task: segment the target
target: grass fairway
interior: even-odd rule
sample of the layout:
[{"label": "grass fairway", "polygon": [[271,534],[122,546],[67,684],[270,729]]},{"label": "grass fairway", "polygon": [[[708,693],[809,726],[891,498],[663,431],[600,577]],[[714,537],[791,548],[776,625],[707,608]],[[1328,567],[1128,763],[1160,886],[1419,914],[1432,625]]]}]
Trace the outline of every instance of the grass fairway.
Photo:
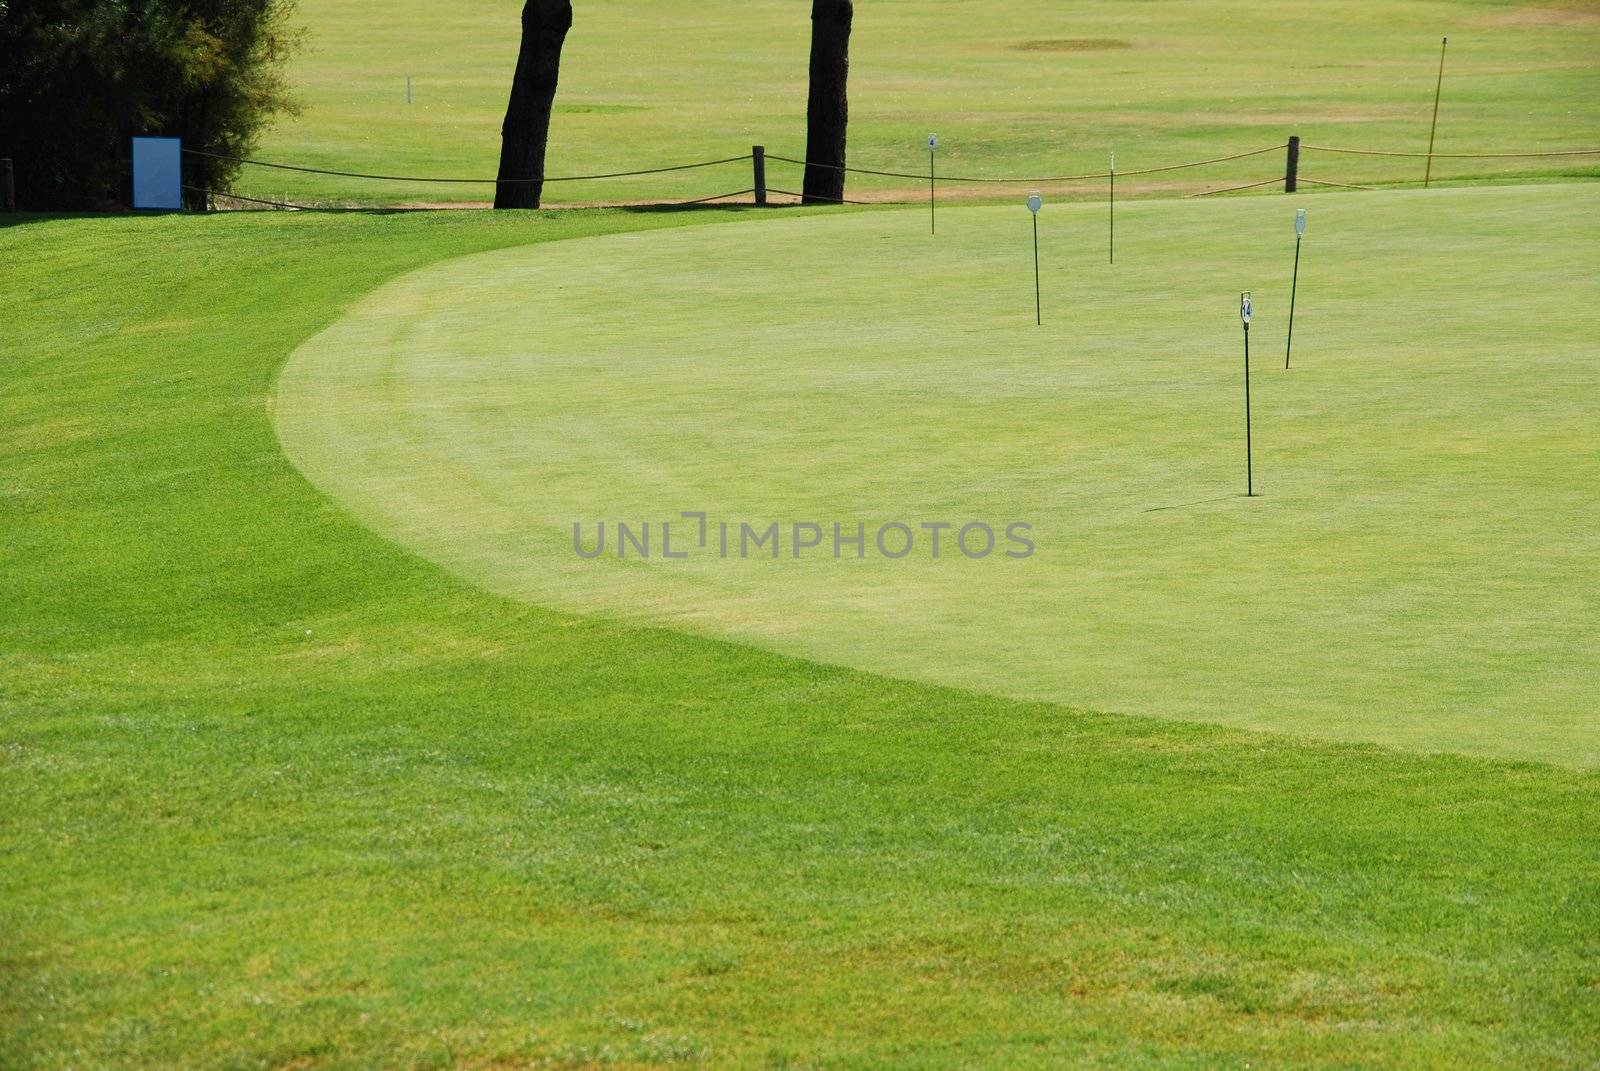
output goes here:
[{"label": "grass fairway", "polygon": [[[294,355],[282,380],[277,420],[290,454],[312,479],[384,533],[496,592],[542,604],[689,629],[815,659],[1007,696],[1346,739],[1592,765],[1600,761],[1599,690],[1600,468],[1594,448],[1600,393],[1593,372],[1600,253],[1593,186],[1322,197],[1312,211],[1301,298],[1298,368],[1283,372],[1293,206],[1284,200],[1136,205],[1125,214],[1119,264],[1108,270],[1097,212],[1050,209],[1043,215],[1046,325],[1035,327],[1027,212],[1020,206],[949,211],[934,241],[918,213],[864,213],[530,247],[437,265],[388,285]],[[940,561],[924,531],[909,558],[833,559],[832,525],[950,522]],[[1031,523],[1039,553],[1027,560],[963,558],[954,531],[971,521]],[[728,560],[714,546],[684,562],[662,558],[660,525],[689,509],[735,525]],[[1237,290],[1254,289],[1256,499],[1244,499],[1243,396]],[[652,558],[616,554],[616,522],[654,525]],[[592,548],[599,520],[613,529],[605,558],[583,561],[571,549],[574,521]],[[741,550],[738,525],[776,522],[780,546]],[[795,558],[791,524],[820,523],[825,546]],[[679,520],[677,550],[695,542],[696,522]]]},{"label": "grass fairway", "polygon": [[[1594,147],[1600,116],[1600,13],[1593,4],[1361,0],[1333,5],[1303,0],[1272,4],[1097,0],[1072,4],[997,4],[979,0],[869,0],[858,5],[851,53],[851,160],[856,166],[922,173],[927,132],[939,131],[946,174],[1042,176],[1098,172],[1114,148],[1123,170],[1208,158],[1282,143],[1294,132],[1314,143],[1422,152],[1426,149],[1441,34],[1451,35],[1451,53],[1438,147],[1439,152]],[[551,174],[589,174],[733,156],[757,142],[790,156],[803,155],[809,8],[792,0],[585,0],[567,42],[548,155]],[[358,0],[301,0],[311,45],[292,70],[306,108],[301,119],[283,121],[260,149],[261,157],[342,170],[410,175],[493,175],[518,31],[518,0],[396,0],[378,17]],[[238,187],[245,194],[362,202],[487,200],[489,187],[379,183],[248,169]],[[547,188],[552,202],[708,196],[751,186],[748,163],[716,169]],[[1127,182],[1125,191],[1219,187],[1282,174],[1281,154]],[[1304,173],[1311,179],[1348,183],[1421,179],[1422,161],[1307,154]],[[1439,161],[1434,176],[1595,174],[1594,158],[1562,160]],[[854,193],[904,190],[907,180],[851,176]],[[768,181],[777,189],[799,190],[798,168],[773,162]],[[405,104],[406,75],[413,76],[415,100]],[[991,187],[949,193],[994,194]]]},{"label": "grass fairway", "polygon": [[[1597,1063],[1600,778],[1572,767],[1394,751],[1009,700],[799,660],[736,644],[534,607],[486,593],[365,529],[294,471],[274,439],[271,386],[287,355],[402,272],[476,251],[565,239],[503,262],[577,269],[596,235],[707,219],[704,215],[487,216],[296,216],[40,221],[0,230],[0,263],[28,266],[8,281],[6,372],[0,390],[0,1064],[8,1068],[971,1067],[1209,1068],[1218,1066],[1587,1068]],[[1195,516],[1270,524],[1278,509],[1339,509],[1294,490],[1310,462],[1278,455],[1290,424],[1331,427],[1313,388],[1339,391],[1335,360],[1373,370],[1383,330],[1355,339],[1326,273],[1306,294],[1305,373],[1262,388],[1269,496],[1245,515],[1234,501]],[[1231,295],[1207,292],[1186,351],[1134,358],[1179,401],[1232,406]],[[1062,320],[1093,259],[1072,252],[1053,283],[1051,371],[1010,376],[1060,377],[1083,357]],[[793,224],[737,222],[684,242],[757,261]],[[1559,381],[1568,321],[1549,289],[1521,303],[1551,325],[1528,359]],[[1188,482],[1236,482],[1230,441],[1195,427]],[[1513,424],[1527,398],[1502,379],[1508,423],[1462,430],[1463,446],[1501,430],[1537,459],[1547,455]],[[1327,272],[1345,238],[1318,209],[1307,271]],[[815,219],[817,239],[880,226],[903,241],[899,216]],[[979,337],[1024,338],[1025,299],[993,310]],[[832,314],[847,336],[868,328],[867,295],[840,294]],[[955,329],[975,313],[945,288],[918,299]],[[1281,218],[1249,251],[1282,277]],[[1442,363],[1486,377],[1482,351],[1440,346]],[[735,307],[687,269],[684,302]],[[673,247],[645,234],[621,245],[641,264]],[[1134,288],[1118,310],[1164,338],[1165,319],[1139,317]],[[1546,563],[1583,535],[1542,533]],[[1110,467],[1086,489],[1131,496]],[[1261,282],[1264,337],[1272,335],[1272,283]],[[1484,301],[1467,310],[1493,328],[1506,315]],[[1550,226],[1530,198],[1518,226]],[[1129,277],[1152,270],[1130,245]],[[1133,490],[1168,490],[1147,470]],[[550,312],[540,285],[523,296]]]}]

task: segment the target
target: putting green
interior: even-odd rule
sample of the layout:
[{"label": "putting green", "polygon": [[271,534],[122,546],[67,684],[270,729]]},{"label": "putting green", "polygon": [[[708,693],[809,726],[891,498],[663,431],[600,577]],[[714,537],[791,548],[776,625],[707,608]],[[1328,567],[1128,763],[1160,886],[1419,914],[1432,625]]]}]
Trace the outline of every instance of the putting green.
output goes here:
[{"label": "putting green", "polygon": [[[1045,325],[1035,327],[1028,215],[1022,207],[948,210],[931,238],[924,213],[901,211],[772,217],[756,222],[587,239],[472,256],[407,275],[376,291],[293,355],[279,382],[277,424],[286,451],[307,477],[378,531],[490,589],[520,599],[693,630],[825,661],[1017,697],[1336,738],[1593,765],[1600,761],[1600,442],[1595,358],[1600,188],[1548,187],[1132,204],[1118,215],[1117,265],[1107,266],[1103,212],[1047,206],[1041,216]],[[1245,499],[1241,335],[1235,307],[1240,288],[1254,289],[1256,498]],[[945,541],[936,560],[920,523],[978,521],[1000,532],[997,552],[970,560]],[[1294,206],[1310,207],[1292,371],[1282,369]],[[781,554],[739,557],[739,523],[780,524]],[[918,544],[907,558],[885,558],[872,534],[889,521],[910,525]],[[651,523],[650,558],[615,555],[615,522]],[[833,557],[832,523],[867,525],[867,557]],[[1031,523],[1032,557],[1004,557],[1006,523]],[[823,545],[792,557],[792,523],[823,525]],[[603,519],[608,553],[590,561],[573,552],[575,521],[588,550]],[[668,519],[685,559],[662,557],[659,526]],[[705,511],[713,524],[705,550],[684,511]],[[716,521],[734,524],[729,558],[719,556]]]}]

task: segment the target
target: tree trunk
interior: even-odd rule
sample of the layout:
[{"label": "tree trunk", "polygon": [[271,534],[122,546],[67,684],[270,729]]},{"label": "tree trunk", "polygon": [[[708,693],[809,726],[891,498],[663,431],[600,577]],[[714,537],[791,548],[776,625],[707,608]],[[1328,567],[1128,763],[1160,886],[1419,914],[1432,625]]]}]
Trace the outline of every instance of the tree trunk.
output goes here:
[{"label": "tree trunk", "polygon": [[846,134],[848,112],[846,87],[848,71],[848,51],[853,13],[852,0],[813,0],[812,20],[813,28],[810,62],[810,83],[807,116],[807,163],[803,183],[803,203],[840,203],[844,197]]},{"label": "tree trunk", "polygon": [[494,208],[539,208],[542,192],[544,164],[552,106],[558,83],[560,56],[566,34],[572,25],[572,8],[569,0],[526,0],[521,19],[522,29],[521,44],[502,133],[502,150]]},{"label": "tree trunk", "polygon": [[[217,161],[211,157],[185,152],[180,159],[181,200],[184,210],[192,212],[204,212],[212,209],[211,192],[224,186],[216,180]],[[179,109],[177,122],[171,130],[156,130],[158,134],[183,137],[187,131],[214,129],[204,121],[203,105],[192,102]],[[185,137],[183,148],[215,153],[228,153],[225,145],[195,144]],[[195,92],[196,99],[203,94]]]}]

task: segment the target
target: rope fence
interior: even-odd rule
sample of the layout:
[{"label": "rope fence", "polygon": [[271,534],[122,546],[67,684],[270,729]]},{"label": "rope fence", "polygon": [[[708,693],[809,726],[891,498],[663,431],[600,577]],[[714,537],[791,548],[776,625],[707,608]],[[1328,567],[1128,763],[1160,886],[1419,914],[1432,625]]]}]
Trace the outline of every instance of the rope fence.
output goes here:
[{"label": "rope fence", "polygon": [[[1046,177],[987,177],[938,175],[939,181],[962,183],[992,183],[1014,185],[1051,184],[1107,178],[1108,170],[1081,174]],[[1116,172],[1119,177],[1129,177],[1197,167],[1236,160],[1281,150],[1287,147],[1285,142],[1263,148],[1221,157],[1150,168]],[[858,168],[803,160],[769,153],[766,158],[808,167],[817,167],[850,173],[927,180],[926,173],[899,172]]]},{"label": "rope fence", "polygon": [[279,209],[296,209],[300,207],[288,203],[246,196],[232,193],[220,192],[184,184],[181,189],[190,192],[205,195],[214,202],[217,198],[246,202]]},{"label": "rope fence", "polygon": [[[863,205],[893,203],[904,203],[902,202],[873,202],[843,198],[835,198],[822,196],[813,198],[829,204],[842,204]],[[768,187],[768,192],[803,199],[805,195],[799,192],[784,190],[773,187]]]},{"label": "rope fence", "polygon": [[[1214,190],[1202,191],[1186,196],[1190,198],[1209,196],[1225,193],[1257,188],[1268,185],[1274,185],[1281,181],[1277,176],[1263,181],[1227,187]],[[1303,179],[1300,181],[1308,181]]]},{"label": "rope fence", "polygon": [[[540,183],[549,184],[647,177],[752,162],[754,183],[750,188],[684,200],[643,202],[638,205],[665,207],[700,205],[753,195],[755,205],[766,205],[768,192],[805,201],[840,204],[906,203],[814,196],[767,185],[765,169],[766,161],[864,176],[909,180],[928,187],[930,199],[936,183],[961,185],[1046,186],[1087,182],[1107,182],[1224,164],[1285,151],[1284,169],[1267,179],[1189,193],[1187,197],[1204,197],[1253,190],[1282,183],[1285,192],[1296,192],[1299,183],[1335,189],[1371,190],[1371,185],[1309,178],[1298,174],[1301,152],[1319,152],[1350,156],[1428,160],[1430,169],[1433,160],[1513,160],[1600,157],[1600,148],[1476,153],[1413,152],[1307,144],[1292,136],[1288,141],[1246,151],[1183,162],[1125,170],[1106,170],[1053,176],[987,176],[934,174],[931,166],[928,172],[859,167],[767,153],[763,146],[752,146],[750,152],[715,159],[600,173],[511,179],[446,176],[408,176],[322,168],[184,149],[184,155],[225,162],[240,167],[255,167],[311,175],[408,184],[486,185]],[[188,191],[206,196],[212,203],[221,200],[285,209],[320,207],[292,204],[286,195],[278,200],[185,186]],[[1410,180],[1385,180],[1387,186]]]},{"label": "rope fence", "polygon": [[1359,190],[1370,191],[1372,187],[1360,185],[1325,181],[1321,181],[1301,176],[1299,181],[1313,185]]},{"label": "rope fence", "polygon": [[637,170],[586,175],[558,176],[530,179],[474,178],[399,176],[340,171],[248,159],[205,152],[198,150],[185,149],[183,153],[240,164],[312,174],[374,180],[416,183],[465,184],[504,184],[551,183],[611,179],[651,175],[702,168],[751,160],[750,153],[723,159]]},{"label": "rope fence", "polygon": [[[290,202],[251,197],[229,192],[217,191],[185,184],[181,187],[187,191],[205,195],[214,201],[219,199],[244,202],[278,209],[299,211],[310,210],[310,206],[297,205]],[[754,194],[754,187],[735,191],[682,201],[658,202],[650,206],[664,208],[694,206]],[[859,204],[867,202],[847,202]],[[383,211],[396,211],[391,208]],[[782,193],[786,191],[772,191]]]},{"label": "rope fence", "polygon": [[662,207],[683,207],[725,200],[735,197],[740,197],[755,193],[755,187],[696,199],[663,203]]},{"label": "rope fence", "polygon": [[1167,172],[1194,167],[1205,166],[1256,156],[1287,148],[1287,143],[1281,143],[1273,146],[1232,155],[1185,163],[1149,168],[1117,172],[1119,177],[1135,176]]}]

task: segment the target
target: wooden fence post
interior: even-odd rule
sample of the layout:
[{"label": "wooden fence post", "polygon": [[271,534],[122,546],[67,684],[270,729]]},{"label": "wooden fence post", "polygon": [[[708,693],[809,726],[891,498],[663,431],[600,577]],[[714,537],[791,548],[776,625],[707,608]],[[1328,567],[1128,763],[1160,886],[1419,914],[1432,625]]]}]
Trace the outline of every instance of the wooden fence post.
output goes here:
[{"label": "wooden fence post", "polygon": [[767,205],[767,191],[765,173],[765,161],[764,146],[754,145],[751,151],[754,173],[754,191],[755,205]]},{"label": "wooden fence post", "polygon": [[1293,193],[1297,191],[1300,142],[1300,136],[1294,135],[1288,139],[1284,193]]}]

